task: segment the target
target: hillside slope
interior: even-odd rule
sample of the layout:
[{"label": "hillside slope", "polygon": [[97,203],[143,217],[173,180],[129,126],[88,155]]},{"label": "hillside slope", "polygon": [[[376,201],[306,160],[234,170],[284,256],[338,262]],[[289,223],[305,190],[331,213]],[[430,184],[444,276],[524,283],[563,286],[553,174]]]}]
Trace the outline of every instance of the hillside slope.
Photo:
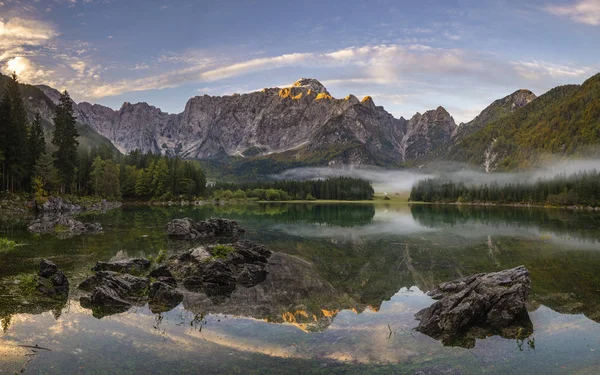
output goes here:
[{"label": "hillside slope", "polygon": [[548,155],[556,157],[583,156],[594,147],[600,145],[600,74],[596,74],[581,85],[570,85],[556,87],[515,111],[483,125],[479,129],[456,140],[445,156],[451,160],[465,162],[485,167],[487,171],[498,170],[516,170],[530,167],[541,161]]}]

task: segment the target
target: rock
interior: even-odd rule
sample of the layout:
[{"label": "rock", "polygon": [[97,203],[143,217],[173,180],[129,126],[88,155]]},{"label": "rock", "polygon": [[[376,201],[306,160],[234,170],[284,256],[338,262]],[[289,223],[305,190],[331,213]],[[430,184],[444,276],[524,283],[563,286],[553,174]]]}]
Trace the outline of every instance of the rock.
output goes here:
[{"label": "rock", "polygon": [[53,298],[67,298],[69,291],[69,283],[67,278],[61,270],[52,262],[46,259],[43,259],[40,264],[40,270],[38,274],[37,285],[37,290],[45,296]]},{"label": "rock", "polygon": [[174,239],[189,240],[193,240],[203,238],[221,236],[235,237],[245,232],[245,230],[238,225],[236,221],[227,219],[216,218],[197,222],[189,218],[185,218],[181,219],[175,219],[166,225],[167,232],[169,237]]},{"label": "rock", "polygon": [[147,259],[139,258],[137,259],[131,259],[112,262],[103,262],[99,261],[92,269],[94,271],[109,271],[125,273],[142,273],[150,268],[151,262]]},{"label": "rock", "polygon": [[249,263],[256,263],[254,262],[266,263],[268,258],[271,254],[271,251],[267,249],[264,245],[256,243],[249,241],[239,241],[232,245],[236,251],[233,261],[234,264]]},{"label": "rock", "polygon": [[84,223],[77,220],[70,216],[64,216],[52,214],[45,214],[38,217],[32,221],[28,227],[28,230],[33,233],[40,234],[44,234],[49,233],[57,235],[60,238],[66,238],[78,235],[90,233],[97,233],[102,231],[102,226],[98,223]]},{"label": "rock", "polygon": [[264,266],[253,264],[245,265],[242,271],[237,278],[237,282],[245,287],[252,287],[259,284],[265,280],[267,275],[267,272]]},{"label": "rock", "polygon": [[41,205],[38,205],[37,207],[39,211],[47,213],[75,213],[80,212],[84,210],[82,206],[68,202],[66,202],[63,198],[59,197],[49,197],[46,202]]},{"label": "rock", "polygon": [[36,206],[37,211],[48,214],[61,215],[70,215],[86,211],[93,211],[104,212],[121,207],[121,202],[111,202],[104,199],[99,202],[89,203],[83,205],[71,203],[60,197],[49,197],[45,203]]},{"label": "rock", "polygon": [[203,247],[199,247],[194,249],[189,253],[191,257],[192,258],[194,259],[198,262],[202,262],[212,257],[210,253]]},{"label": "rock", "polygon": [[82,306],[94,309],[94,316],[101,317],[108,315],[125,311],[134,305],[138,305],[145,302],[146,298],[145,294],[149,285],[149,280],[146,278],[138,277],[128,274],[123,274],[110,271],[99,271],[93,276],[80,284],[79,288],[85,290],[90,290],[92,294],[81,298]]},{"label": "rock", "polygon": [[177,281],[169,270],[167,266],[166,265],[162,265],[149,273],[149,277],[154,278],[158,281],[162,282],[174,287],[177,287]]},{"label": "rock", "polygon": [[208,264],[204,269],[202,279],[204,292],[210,296],[228,296],[236,289],[236,279],[233,274],[233,270],[224,261],[217,260]]},{"label": "rock", "polygon": [[152,284],[149,291],[149,306],[152,312],[155,313],[167,312],[178,306],[182,302],[184,297],[182,293],[180,292],[173,286],[163,282],[157,281]]},{"label": "rock", "polygon": [[228,245],[234,250],[223,259],[210,255],[214,246],[200,247],[190,250],[178,256],[172,265],[183,280],[184,287],[191,292],[202,292],[211,297],[229,297],[238,284],[248,288],[258,285],[267,278],[267,266],[268,260],[272,253],[263,245],[249,241],[239,241]]},{"label": "rock", "polygon": [[514,338],[532,330],[531,323],[525,306],[531,287],[531,282],[528,271],[523,265],[515,268],[487,274],[477,274],[449,282],[442,283],[427,294],[439,300],[429,307],[418,312],[415,316],[420,321],[417,330],[434,338],[439,339],[446,345],[472,347],[475,343],[475,338],[482,338],[491,333],[498,333],[504,337]]},{"label": "rock", "polygon": [[43,259],[40,263],[40,270],[38,274],[39,276],[47,278],[54,274],[59,270],[57,266],[52,262],[46,259]]}]

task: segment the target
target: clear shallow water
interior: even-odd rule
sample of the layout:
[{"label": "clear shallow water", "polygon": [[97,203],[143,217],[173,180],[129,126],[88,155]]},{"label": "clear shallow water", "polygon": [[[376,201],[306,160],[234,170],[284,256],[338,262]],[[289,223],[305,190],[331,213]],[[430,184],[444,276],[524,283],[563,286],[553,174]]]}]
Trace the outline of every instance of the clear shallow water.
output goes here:
[{"label": "clear shallow water", "polygon": [[[416,206],[322,205],[313,204],[174,208],[126,208],[103,215],[82,218],[101,222],[105,233],[60,240],[50,236],[35,237],[26,232],[22,222],[4,221],[3,235],[25,245],[0,252],[0,373],[15,373],[27,362],[29,350],[16,345],[39,345],[53,350],[40,352],[26,365],[26,373],[60,374],[103,373],[411,373],[418,370],[428,373],[598,373],[600,354],[600,215],[594,213],[536,209]],[[239,287],[230,299],[216,305],[201,299],[189,297],[176,309],[160,315],[151,314],[147,306],[137,307],[125,313],[97,319],[78,304],[80,294],[74,288],[89,272],[95,261],[154,255],[161,249],[176,253],[183,245],[167,240],[163,228],[170,219],[187,216],[197,220],[214,216],[236,218],[248,231],[246,238],[264,243],[276,252],[273,269],[263,284],[248,289]],[[530,268],[532,280],[530,315],[534,326],[535,345],[496,336],[477,341],[473,349],[447,347],[413,330],[416,325],[413,314],[433,301],[423,293],[435,284],[469,274],[510,268],[522,264]],[[72,287],[70,299],[66,305],[51,305],[12,294],[15,278],[36,271],[41,258],[51,258],[68,274]]]}]

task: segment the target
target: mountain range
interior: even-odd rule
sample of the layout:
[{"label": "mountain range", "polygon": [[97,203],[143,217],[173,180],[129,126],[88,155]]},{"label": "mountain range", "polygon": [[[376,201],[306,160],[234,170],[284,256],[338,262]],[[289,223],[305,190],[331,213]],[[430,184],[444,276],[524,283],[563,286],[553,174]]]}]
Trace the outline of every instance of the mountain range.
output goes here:
[{"label": "mountain range", "polygon": [[[303,78],[286,88],[266,88],[257,92],[224,96],[197,96],[189,99],[182,114],[168,114],[146,103],[124,103],[119,110],[85,102],[74,105],[84,146],[101,143],[110,144],[123,153],[138,149],[143,151],[203,160],[209,168],[232,174],[267,174],[291,167],[314,165],[375,165],[386,167],[434,165],[442,161],[467,162],[489,171],[523,168],[532,165],[541,154],[548,153],[564,155],[578,154],[600,142],[600,73],[582,84],[557,87],[539,97],[527,90],[519,90],[492,103],[470,122],[457,125],[451,115],[442,107],[416,114],[409,119],[395,118],[369,96],[359,99],[353,95],[340,99],[334,98],[318,80]],[[60,95],[57,90],[43,85],[36,86],[22,85],[30,116],[39,111],[50,130],[53,109]],[[0,75],[0,82],[7,77]]]}]

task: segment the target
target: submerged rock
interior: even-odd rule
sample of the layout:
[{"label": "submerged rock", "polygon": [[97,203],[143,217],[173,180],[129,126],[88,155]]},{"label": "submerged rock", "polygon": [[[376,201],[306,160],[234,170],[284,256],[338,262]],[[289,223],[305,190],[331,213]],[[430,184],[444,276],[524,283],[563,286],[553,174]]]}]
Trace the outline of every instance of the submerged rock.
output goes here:
[{"label": "submerged rock", "polygon": [[125,273],[141,273],[146,271],[150,268],[151,264],[150,260],[141,258],[136,259],[130,259],[111,262],[104,262],[98,261],[92,269],[94,271],[109,271]]},{"label": "submerged rock", "polygon": [[439,339],[446,345],[469,347],[473,347],[475,343],[475,338],[483,338],[490,334],[499,334],[504,337],[511,338],[520,338],[528,336],[532,331],[532,325],[526,310],[526,303],[531,287],[529,272],[523,265],[515,268],[487,274],[482,273],[439,284],[436,288],[428,293],[433,299],[440,299],[429,307],[418,312],[415,316],[420,321],[417,330],[434,338]]},{"label": "submerged rock", "polygon": [[52,262],[46,259],[43,259],[40,264],[40,270],[38,274],[37,285],[37,290],[45,296],[53,298],[67,298],[69,291],[69,283],[67,278],[63,272]]},{"label": "submerged rock", "polygon": [[233,220],[216,218],[197,222],[189,218],[185,218],[181,219],[175,219],[166,225],[167,232],[169,237],[174,239],[189,240],[220,236],[235,237],[245,232],[243,228],[239,226],[237,222]]}]

